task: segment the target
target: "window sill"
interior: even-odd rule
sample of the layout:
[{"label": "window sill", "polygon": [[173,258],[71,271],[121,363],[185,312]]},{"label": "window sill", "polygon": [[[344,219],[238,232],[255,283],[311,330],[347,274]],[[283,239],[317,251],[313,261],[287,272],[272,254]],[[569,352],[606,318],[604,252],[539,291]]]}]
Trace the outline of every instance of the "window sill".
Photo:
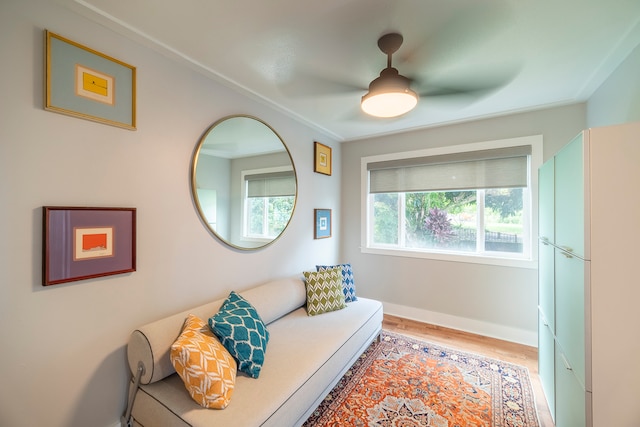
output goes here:
[{"label": "window sill", "polygon": [[243,242],[252,243],[267,243],[271,242],[276,238],[274,237],[270,238],[256,237],[248,237],[244,236],[239,239]]},{"label": "window sill", "polygon": [[448,253],[441,253],[400,249],[390,248],[380,248],[362,247],[360,252],[370,254],[402,257],[428,259],[442,261],[481,264],[508,267],[531,269],[537,269],[537,261],[530,259],[503,258],[480,255],[464,255]]}]

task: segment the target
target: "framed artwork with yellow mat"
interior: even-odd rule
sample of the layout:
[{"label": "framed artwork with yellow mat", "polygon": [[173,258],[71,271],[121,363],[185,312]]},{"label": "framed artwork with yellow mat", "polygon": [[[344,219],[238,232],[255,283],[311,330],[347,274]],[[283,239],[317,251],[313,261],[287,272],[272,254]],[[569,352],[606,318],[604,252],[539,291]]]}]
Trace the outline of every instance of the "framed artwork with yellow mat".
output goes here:
[{"label": "framed artwork with yellow mat", "polygon": [[45,109],[47,110],[132,130],[136,130],[136,68],[121,61],[49,31],[45,29],[45,43],[46,47],[45,64]]}]

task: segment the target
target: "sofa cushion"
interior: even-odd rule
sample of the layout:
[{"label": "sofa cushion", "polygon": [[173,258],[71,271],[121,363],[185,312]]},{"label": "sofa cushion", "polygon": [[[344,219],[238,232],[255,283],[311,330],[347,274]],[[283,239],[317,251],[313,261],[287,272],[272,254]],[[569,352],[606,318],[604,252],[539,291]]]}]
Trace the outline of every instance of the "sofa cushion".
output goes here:
[{"label": "sofa cushion", "polygon": [[190,314],[186,320],[183,331],[171,347],[170,359],[176,371],[182,380],[191,397],[200,405],[206,408],[223,409],[229,404],[235,385],[237,367],[235,361],[229,353],[212,333],[205,322],[198,317]]},{"label": "sofa cushion", "polygon": [[265,353],[269,337],[269,333],[266,327],[255,308],[245,299],[237,293],[232,291],[218,312],[208,320],[209,326],[225,347],[238,362],[238,369],[254,378],[258,378],[264,361]]},{"label": "sofa cushion", "polygon": [[336,267],[320,271],[303,273],[306,282],[307,298],[307,313],[311,316],[342,309],[346,307],[345,298],[342,289],[342,277],[340,267]]},{"label": "sofa cushion", "polygon": [[344,263],[346,264],[330,265],[316,265],[317,271],[321,271],[337,267],[341,267],[342,280],[343,292],[345,296],[345,302],[352,302],[357,300],[356,292],[352,267],[350,263]]}]

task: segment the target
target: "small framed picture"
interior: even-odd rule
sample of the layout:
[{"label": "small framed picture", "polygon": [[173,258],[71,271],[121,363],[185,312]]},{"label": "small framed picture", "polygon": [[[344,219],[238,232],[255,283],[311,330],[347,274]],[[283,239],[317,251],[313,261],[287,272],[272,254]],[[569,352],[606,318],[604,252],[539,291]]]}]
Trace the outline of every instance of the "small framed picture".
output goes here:
[{"label": "small framed picture", "polygon": [[45,70],[45,109],[64,114],[132,130],[136,130],[136,69],[132,66],[51,32],[45,30],[46,47]]},{"label": "small framed picture", "polygon": [[51,285],[136,271],[136,208],[51,207],[46,205],[43,209],[43,286]]},{"label": "small framed picture", "polygon": [[315,226],[314,239],[328,238],[332,236],[332,214],[331,209],[314,209],[315,222]]},{"label": "small framed picture", "polygon": [[315,142],[314,157],[314,172],[315,172],[331,176],[332,172],[332,151],[331,147],[325,145],[317,142]]}]

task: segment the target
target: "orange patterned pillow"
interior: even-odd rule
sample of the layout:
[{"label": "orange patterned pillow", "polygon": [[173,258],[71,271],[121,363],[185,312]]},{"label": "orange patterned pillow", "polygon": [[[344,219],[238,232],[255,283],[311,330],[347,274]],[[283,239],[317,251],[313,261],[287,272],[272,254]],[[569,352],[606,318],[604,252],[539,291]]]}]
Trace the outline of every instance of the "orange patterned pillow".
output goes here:
[{"label": "orange patterned pillow", "polygon": [[176,371],[183,381],[190,395],[197,403],[206,408],[223,409],[229,404],[235,385],[237,366],[235,361],[229,353],[213,334],[206,323],[202,319],[190,314],[186,321],[181,334],[171,347],[170,359]]}]

